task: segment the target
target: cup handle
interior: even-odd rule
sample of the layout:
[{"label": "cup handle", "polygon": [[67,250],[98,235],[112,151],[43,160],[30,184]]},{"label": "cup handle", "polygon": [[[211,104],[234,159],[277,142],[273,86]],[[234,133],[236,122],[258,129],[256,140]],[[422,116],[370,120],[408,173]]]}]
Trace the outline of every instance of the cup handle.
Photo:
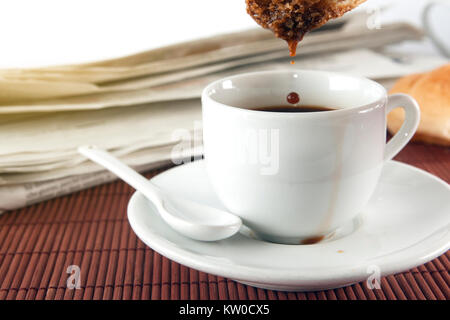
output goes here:
[{"label": "cup handle", "polygon": [[386,115],[394,109],[400,107],[404,109],[405,113],[405,119],[399,131],[395,135],[387,144],[385,150],[384,159],[385,161],[390,160],[399,153],[412,138],[418,127],[420,119],[420,111],[418,103],[411,96],[404,94],[396,94],[389,96],[386,111]]}]

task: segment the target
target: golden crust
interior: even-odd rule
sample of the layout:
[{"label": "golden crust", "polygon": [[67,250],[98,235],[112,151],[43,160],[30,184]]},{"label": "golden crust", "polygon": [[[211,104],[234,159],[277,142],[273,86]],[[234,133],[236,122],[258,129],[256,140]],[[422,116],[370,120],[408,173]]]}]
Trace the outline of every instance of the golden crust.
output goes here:
[{"label": "golden crust", "polygon": [[[403,78],[398,81],[390,91],[391,94],[396,93],[405,93],[410,95],[415,98],[419,105],[421,110],[421,120],[418,130],[413,139],[413,140],[442,145],[446,146],[450,146],[450,63],[428,73],[411,75]],[[404,113],[402,109],[395,109],[388,116],[388,128],[391,133],[397,132],[403,123]]]}]

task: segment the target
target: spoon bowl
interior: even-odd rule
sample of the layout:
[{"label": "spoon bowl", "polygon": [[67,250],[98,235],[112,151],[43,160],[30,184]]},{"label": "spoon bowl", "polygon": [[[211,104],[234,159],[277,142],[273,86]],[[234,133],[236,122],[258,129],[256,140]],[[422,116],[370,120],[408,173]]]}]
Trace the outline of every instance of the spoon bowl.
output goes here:
[{"label": "spoon bowl", "polygon": [[193,239],[203,241],[216,241],[228,238],[232,236],[238,232],[242,225],[241,219],[237,216],[225,211],[198,203],[185,199],[178,198],[176,199],[166,194],[144,177],[134,170],[106,151],[93,146],[83,146],[78,148],[79,153],[109,170],[131,186],[139,191],[153,203],[164,221],[180,234]]}]

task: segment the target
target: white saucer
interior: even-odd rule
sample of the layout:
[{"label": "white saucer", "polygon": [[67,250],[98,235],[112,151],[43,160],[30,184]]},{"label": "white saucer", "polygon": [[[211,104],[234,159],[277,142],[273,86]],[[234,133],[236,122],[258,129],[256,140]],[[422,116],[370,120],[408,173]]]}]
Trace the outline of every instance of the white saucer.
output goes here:
[{"label": "white saucer", "polygon": [[[450,188],[447,183],[419,169],[397,162],[391,161],[386,164],[378,187],[370,203],[361,215],[360,224],[351,234],[332,241],[310,245],[283,245],[264,242],[239,234],[229,239],[216,242],[201,242],[189,239],[175,232],[161,219],[151,203],[137,191],[130,200],[128,208],[128,217],[133,230],[142,241],[161,254],[179,263],[201,271],[233,279],[240,282],[258,287],[276,290],[295,291],[321,290],[339,287],[366,280],[371,275],[378,270],[382,276],[404,271],[427,262],[447,251],[450,247]],[[203,160],[173,168],[153,178],[153,182],[172,195],[176,195],[223,208],[213,192],[204,169]]]}]

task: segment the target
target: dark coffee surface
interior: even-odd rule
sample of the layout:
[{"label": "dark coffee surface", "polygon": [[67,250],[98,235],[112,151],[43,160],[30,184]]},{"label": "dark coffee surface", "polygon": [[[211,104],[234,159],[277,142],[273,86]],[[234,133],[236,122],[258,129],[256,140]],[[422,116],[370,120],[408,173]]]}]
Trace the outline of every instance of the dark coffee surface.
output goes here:
[{"label": "dark coffee surface", "polygon": [[337,108],[333,108],[318,106],[294,106],[284,105],[282,106],[275,106],[259,107],[251,108],[251,110],[263,111],[268,112],[274,112],[295,113],[300,113],[321,112],[337,110]]}]

